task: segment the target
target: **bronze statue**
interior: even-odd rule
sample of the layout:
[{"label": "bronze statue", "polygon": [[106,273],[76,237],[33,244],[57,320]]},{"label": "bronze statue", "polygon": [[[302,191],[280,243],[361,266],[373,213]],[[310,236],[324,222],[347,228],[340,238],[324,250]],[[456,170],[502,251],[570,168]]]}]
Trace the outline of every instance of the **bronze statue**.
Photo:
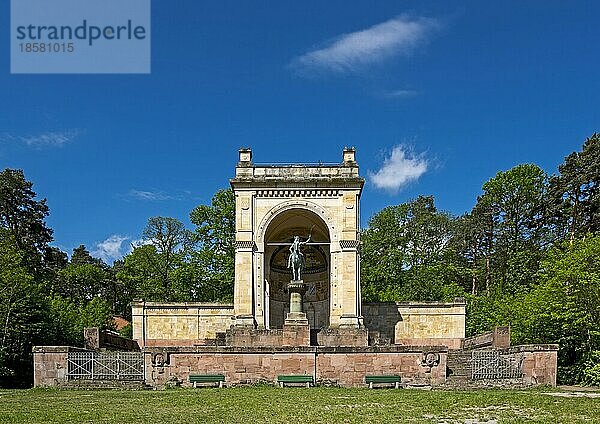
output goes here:
[{"label": "bronze statue", "polygon": [[[301,274],[306,264],[305,257],[301,250],[301,246],[307,244],[311,239],[311,234],[309,234],[307,241],[300,241],[300,236],[294,236],[294,240],[292,244],[289,249],[290,253],[288,260],[288,268],[292,268],[292,280],[296,281],[301,280]],[[312,234],[312,227],[311,232]]]}]

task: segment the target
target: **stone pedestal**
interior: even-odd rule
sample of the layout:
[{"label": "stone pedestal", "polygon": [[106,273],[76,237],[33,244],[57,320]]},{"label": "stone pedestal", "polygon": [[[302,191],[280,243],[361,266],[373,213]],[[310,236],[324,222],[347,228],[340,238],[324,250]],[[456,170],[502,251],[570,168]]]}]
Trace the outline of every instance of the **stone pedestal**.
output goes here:
[{"label": "stone pedestal", "polygon": [[256,322],[253,315],[239,315],[235,316],[235,325],[236,327],[245,328],[256,328]]},{"label": "stone pedestal", "polygon": [[306,292],[306,287],[303,282],[303,280],[291,280],[287,287],[290,294],[290,309],[285,320],[284,325],[289,326],[299,326],[297,325],[305,326],[309,325],[306,315],[303,311],[303,296]]}]

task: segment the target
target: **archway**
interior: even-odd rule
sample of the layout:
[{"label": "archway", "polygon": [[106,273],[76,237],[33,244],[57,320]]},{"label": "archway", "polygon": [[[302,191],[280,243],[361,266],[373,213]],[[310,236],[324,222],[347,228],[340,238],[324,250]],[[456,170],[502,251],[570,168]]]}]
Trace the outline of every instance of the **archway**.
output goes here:
[{"label": "archway", "polygon": [[291,271],[287,266],[290,246],[294,236],[299,235],[303,241],[311,234],[311,242],[303,247],[306,263],[306,267],[302,277],[307,287],[307,291],[304,297],[304,311],[307,316],[311,329],[317,329],[329,326],[330,292],[330,232],[325,222],[315,213],[309,210],[300,208],[291,208],[281,212],[271,220],[265,232],[264,240],[265,244],[264,263],[266,290],[265,304],[268,308],[265,312],[269,328],[282,328],[286,315],[289,310],[289,296],[286,287],[292,276]]}]

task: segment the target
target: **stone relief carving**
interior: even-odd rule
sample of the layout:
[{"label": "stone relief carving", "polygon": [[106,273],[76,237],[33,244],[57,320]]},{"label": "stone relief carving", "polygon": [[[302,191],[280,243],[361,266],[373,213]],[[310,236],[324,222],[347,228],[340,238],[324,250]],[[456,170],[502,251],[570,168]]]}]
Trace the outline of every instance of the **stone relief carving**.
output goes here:
[{"label": "stone relief carving", "polygon": [[435,352],[424,352],[421,360],[421,364],[420,365],[426,368],[425,372],[427,373],[431,372],[431,368],[438,366],[440,361],[440,357],[439,353]]}]

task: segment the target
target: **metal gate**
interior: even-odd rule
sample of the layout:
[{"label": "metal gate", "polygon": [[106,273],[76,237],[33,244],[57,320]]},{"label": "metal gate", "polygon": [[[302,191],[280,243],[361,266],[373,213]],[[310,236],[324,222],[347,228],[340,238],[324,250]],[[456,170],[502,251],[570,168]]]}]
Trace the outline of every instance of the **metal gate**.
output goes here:
[{"label": "metal gate", "polygon": [[80,379],[93,380],[119,380],[140,381],[144,381],[144,363],[143,354],[139,352],[68,352],[67,365],[67,378],[70,380]]},{"label": "metal gate", "polygon": [[490,380],[514,378],[520,378],[523,376],[522,367],[522,361],[517,359],[514,355],[500,355],[499,351],[491,350],[476,350],[472,352],[471,360],[472,380]]}]

